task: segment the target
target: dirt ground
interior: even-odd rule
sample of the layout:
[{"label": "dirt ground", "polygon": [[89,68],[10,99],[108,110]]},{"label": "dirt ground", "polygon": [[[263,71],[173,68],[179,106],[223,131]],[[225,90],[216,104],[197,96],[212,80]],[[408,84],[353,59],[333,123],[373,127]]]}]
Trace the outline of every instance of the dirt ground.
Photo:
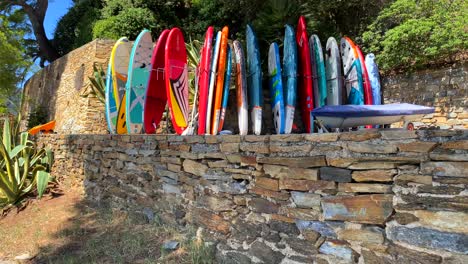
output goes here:
[{"label": "dirt ground", "polygon": [[[5,261],[15,261],[15,257],[23,255],[29,259],[20,263],[212,263],[212,249],[206,246],[195,242],[195,232],[191,230],[182,230],[161,224],[157,221],[148,224],[144,219],[136,217],[124,212],[97,208],[90,206],[77,191],[70,191],[58,197],[45,197],[40,200],[34,200],[22,211],[13,210],[0,220],[0,262]],[[162,247],[163,243],[170,240],[181,242],[179,248],[174,251],[167,251]]]}]

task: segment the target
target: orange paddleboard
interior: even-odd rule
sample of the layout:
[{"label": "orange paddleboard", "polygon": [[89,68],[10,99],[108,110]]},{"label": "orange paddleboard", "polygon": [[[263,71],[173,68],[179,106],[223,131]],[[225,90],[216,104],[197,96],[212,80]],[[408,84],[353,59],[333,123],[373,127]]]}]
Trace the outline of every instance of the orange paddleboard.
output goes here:
[{"label": "orange paddleboard", "polygon": [[32,128],[28,131],[31,135],[35,135],[40,132],[46,133],[50,133],[54,130],[56,122],[57,121],[53,120],[45,124],[36,126]]},{"label": "orange paddleboard", "polygon": [[215,135],[218,134],[219,123],[223,94],[225,73],[226,69],[227,46],[228,40],[228,34],[229,30],[227,26],[225,26],[222,31],[220,50],[220,54],[218,62],[217,80],[216,87],[214,103],[213,116],[211,130],[211,134]]}]

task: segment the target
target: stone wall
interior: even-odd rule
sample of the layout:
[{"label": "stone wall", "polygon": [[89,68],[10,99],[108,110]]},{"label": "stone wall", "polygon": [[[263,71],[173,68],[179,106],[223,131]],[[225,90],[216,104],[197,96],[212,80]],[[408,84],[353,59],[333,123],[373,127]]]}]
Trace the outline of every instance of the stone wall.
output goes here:
[{"label": "stone wall", "polygon": [[193,136],[187,137],[168,135],[43,135],[37,138],[37,144],[51,146],[55,152],[53,174],[61,180],[81,184],[88,199],[117,208],[154,212],[165,222],[183,225],[187,224],[203,227],[207,236],[216,241],[216,263],[363,263],[468,263],[468,131],[429,130],[421,131],[369,131],[334,134],[306,134],[259,136]]},{"label": "stone wall", "polygon": [[108,60],[114,41],[97,39],[75,50],[55,61],[41,70],[28,80],[24,87],[26,97],[26,101],[22,109],[22,115],[25,119],[24,127],[26,127],[29,114],[38,107],[43,107],[48,111],[48,120],[56,120],[56,132],[66,134],[79,133],[83,134],[90,133],[107,133],[107,129],[104,112],[104,105],[93,96],[85,97],[80,96],[87,92],[89,83],[88,77],[93,75],[93,65],[95,62],[101,64],[106,68]]},{"label": "stone wall", "polygon": [[450,65],[445,67],[414,72],[408,72],[404,74],[389,75],[382,78],[384,104],[405,102],[435,107],[435,114],[426,115],[420,122],[414,124],[418,126],[437,126],[443,129],[455,128],[456,129],[468,129],[468,72],[467,67],[468,63],[466,61]]}]

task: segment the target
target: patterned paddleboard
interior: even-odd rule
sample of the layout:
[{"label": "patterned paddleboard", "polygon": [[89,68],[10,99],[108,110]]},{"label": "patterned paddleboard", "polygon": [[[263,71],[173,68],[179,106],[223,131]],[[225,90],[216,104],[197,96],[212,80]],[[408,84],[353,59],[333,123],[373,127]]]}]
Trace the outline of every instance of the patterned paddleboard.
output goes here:
[{"label": "patterned paddleboard", "polygon": [[297,47],[294,30],[292,26],[286,24],[285,34],[283,54],[283,93],[285,108],[285,124],[284,133],[288,134],[291,133],[294,119],[294,114],[296,105],[297,91]]},{"label": "patterned paddleboard", "polygon": [[151,67],[151,60],[153,49],[153,44],[151,34],[149,30],[143,30],[136,39],[131,53],[128,74],[128,78],[126,86],[126,120],[127,132],[130,134],[135,134],[142,133],[143,127],[143,118],[145,98]]},{"label": "patterned paddleboard", "polygon": [[326,105],[327,101],[326,75],[325,70],[323,52],[321,43],[318,36],[314,34],[310,37],[309,41],[311,53],[312,68],[313,76],[314,98],[314,104],[315,108],[320,107]]},{"label": "patterned paddleboard", "polygon": [[117,134],[127,134],[126,117],[126,93],[124,93],[124,95],[121,100],[120,103],[118,110],[118,116],[116,126]]},{"label": "patterned paddleboard", "polygon": [[216,75],[219,55],[221,40],[221,31],[218,31],[214,48],[212,59],[211,69],[211,73],[209,85],[208,98],[207,104],[206,119],[206,125],[205,132],[209,134],[211,131],[212,110],[213,108],[213,99],[215,91]]},{"label": "patterned paddleboard", "polygon": [[360,63],[356,49],[354,48],[354,44],[349,38],[345,37],[341,39],[340,47],[341,49],[340,51],[343,64],[343,68],[345,83],[344,85],[346,89],[346,97],[347,99],[346,104],[351,104],[360,105],[364,104],[364,96],[362,76],[361,68]]},{"label": "patterned paddleboard", "polygon": [[218,134],[219,122],[224,86],[225,71],[226,71],[227,48],[228,36],[229,30],[227,26],[225,26],[222,31],[220,49],[218,62],[217,79],[216,87],[215,92],[214,105],[212,123],[212,127],[211,134],[214,135]]},{"label": "patterned paddleboard", "polygon": [[149,75],[148,87],[145,98],[144,117],[144,129],[147,134],[152,134],[156,133],[156,129],[162,118],[166,106],[167,100],[164,74],[165,60],[165,46],[170,30],[165,29],[161,34],[154,49],[151,61],[152,66],[150,76]]},{"label": "patterned paddleboard", "polygon": [[200,75],[199,84],[199,89],[198,122],[199,120],[198,129],[198,134],[201,135],[205,134],[206,122],[207,105],[208,99],[208,94],[210,79],[212,48],[212,44],[214,32],[214,29],[211,25],[207,30],[205,35],[205,39],[201,54],[199,69],[199,77]]},{"label": "patterned paddleboard", "polygon": [[236,95],[237,105],[238,119],[239,131],[240,135],[247,135],[248,131],[248,109],[247,86],[246,74],[244,54],[242,47],[242,45],[239,41],[235,40],[233,44],[235,56],[236,68]]},{"label": "patterned paddleboard", "polygon": [[132,47],[131,43],[129,42],[127,38],[123,37],[117,41],[113,56],[113,60],[112,75],[114,90],[114,94],[117,105],[119,105],[126,91],[127,76],[128,72],[129,63],[130,55]]},{"label": "patterned paddleboard", "polygon": [[379,70],[377,65],[375,61],[375,55],[371,53],[366,55],[365,60],[366,66],[368,71],[370,83],[371,83],[372,93],[373,105],[380,105],[381,103],[381,96],[380,92],[381,88],[380,83],[380,79]]},{"label": "patterned paddleboard", "polygon": [[275,130],[277,134],[284,134],[285,120],[284,106],[283,93],[282,74],[281,70],[279,49],[277,43],[273,42],[270,46],[269,50],[268,59],[268,67],[270,90],[272,106],[273,119]]},{"label": "patterned paddleboard", "polygon": [[343,94],[341,62],[339,50],[336,40],[332,36],[327,40],[326,49],[326,54],[325,58],[327,86],[327,105],[341,105],[342,103]]},{"label": "patterned paddleboard", "polygon": [[187,54],[184,39],[182,32],[179,28],[173,28],[170,32],[166,44],[165,53],[165,72],[167,95],[172,118],[172,123],[178,135],[183,134],[182,133],[188,125],[189,104],[188,99],[188,79]]},{"label": "patterned paddleboard", "polygon": [[115,134],[116,130],[117,115],[118,113],[117,103],[115,99],[113,86],[112,75],[112,64],[113,58],[111,53],[111,57],[109,61],[106,75],[105,98],[105,114],[109,132],[112,134]]},{"label": "patterned paddleboard", "polygon": [[363,83],[364,93],[364,103],[367,105],[372,105],[372,90],[367,69],[365,62],[365,58],[359,46],[357,44],[355,47],[358,54],[359,59],[361,67]]},{"label": "patterned paddleboard", "polygon": [[250,111],[251,111],[252,127],[254,134],[259,135],[261,134],[262,122],[263,95],[262,92],[262,76],[260,54],[258,42],[256,35],[251,26],[247,25],[246,33],[247,59],[247,68],[248,90],[249,95],[248,95]]},{"label": "patterned paddleboard", "polygon": [[313,83],[312,76],[312,67],[310,57],[310,49],[309,42],[307,37],[306,24],[305,18],[302,15],[299,19],[298,26],[296,32],[296,39],[298,46],[298,52],[299,58],[298,69],[299,81],[298,86],[300,105],[302,113],[302,119],[307,133],[311,133],[314,132],[314,124],[313,120],[312,111],[314,108]]},{"label": "patterned paddleboard", "polygon": [[231,82],[232,66],[232,49],[230,44],[228,44],[227,51],[227,60],[225,77],[224,82],[224,87],[222,103],[221,108],[221,112],[219,120],[219,126],[218,131],[222,131],[223,125],[224,125],[225,115],[227,107],[229,95],[229,91]]}]

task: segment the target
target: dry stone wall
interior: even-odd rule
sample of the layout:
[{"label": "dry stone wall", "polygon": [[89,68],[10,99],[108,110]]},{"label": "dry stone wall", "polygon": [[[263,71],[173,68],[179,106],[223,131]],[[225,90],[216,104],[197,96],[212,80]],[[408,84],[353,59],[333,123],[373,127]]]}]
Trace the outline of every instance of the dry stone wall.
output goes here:
[{"label": "dry stone wall", "polygon": [[55,152],[53,174],[63,181],[81,184],[88,199],[116,208],[138,210],[144,214],[156,214],[165,222],[182,225],[188,224],[204,228],[206,235],[216,241],[216,263],[468,263],[468,131],[429,130],[423,131],[371,131],[334,134],[303,134],[260,136],[198,136],[144,135],[43,135],[37,138],[38,145],[52,146]]},{"label": "dry stone wall", "polygon": [[432,68],[415,72],[408,72],[403,74],[389,75],[382,78],[384,103],[411,103],[435,107],[435,114],[426,115],[420,122],[415,123],[416,126],[421,126],[438,127],[444,129],[454,128],[455,129],[468,129],[468,75],[467,67],[468,63],[463,61],[444,67]]}]

